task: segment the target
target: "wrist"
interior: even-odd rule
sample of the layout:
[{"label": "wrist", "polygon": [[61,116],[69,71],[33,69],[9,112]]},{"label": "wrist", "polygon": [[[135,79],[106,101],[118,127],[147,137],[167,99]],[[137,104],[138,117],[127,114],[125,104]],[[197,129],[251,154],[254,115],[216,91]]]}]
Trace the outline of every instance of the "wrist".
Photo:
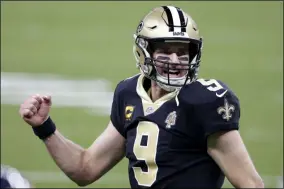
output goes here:
[{"label": "wrist", "polygon": [[37,136],[42,140],[44,140],[51,136],[55,132],[56,128],[55,124],[50,117],[49,115],[47,118],[40,126],[32,127],[33,130],[35,135]]}]

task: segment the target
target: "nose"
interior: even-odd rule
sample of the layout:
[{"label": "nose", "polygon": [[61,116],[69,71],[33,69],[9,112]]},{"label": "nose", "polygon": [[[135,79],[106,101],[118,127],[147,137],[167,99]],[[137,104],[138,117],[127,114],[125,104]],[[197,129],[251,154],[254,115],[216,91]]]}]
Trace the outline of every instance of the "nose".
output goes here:
[{"label": "nose", "polygon": [[179,60],[178,57],[176,53],[172,53],[171,55],[170,53],[170,62],[175,64],[179,64]]}]

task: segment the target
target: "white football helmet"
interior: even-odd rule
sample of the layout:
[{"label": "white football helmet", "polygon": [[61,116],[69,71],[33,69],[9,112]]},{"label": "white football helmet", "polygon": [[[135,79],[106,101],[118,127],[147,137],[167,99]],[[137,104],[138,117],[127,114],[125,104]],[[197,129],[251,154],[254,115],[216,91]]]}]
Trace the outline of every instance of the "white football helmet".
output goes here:
[{"label": "white football helmet", "polygon": [[[202,38],[200,37],[198,28],[194,20],[186,13],[178,7],[170,6],[161,6],[154,9],[144,17],[138,26],[135,35],[134,33],[135,43],[133,49],[134,56],[137,62],[137,66],[144,75],[148,78],[157,82],[160,87],[167,91],[173,91],[196,80],[200,63],[202,44]],[[155,50],[155,44],[160,43],[172,43],[170,42],[179,43],[184,43],[188,44],[189,54],[189,60],[187,64],[183,64],[182,70],[186,70],[186,74],[183,77],[171,78],[169,74],[170,70],[170,66],[172,63],[164,61],[162,62],[164,67],[168,69],[168,76],[166,77],[157,72],[157,61],[153,57],[153,53]],[[176,68],[176,70],[181,70],[181,68]],[[160,66],[161,61],[159,61]]]}]

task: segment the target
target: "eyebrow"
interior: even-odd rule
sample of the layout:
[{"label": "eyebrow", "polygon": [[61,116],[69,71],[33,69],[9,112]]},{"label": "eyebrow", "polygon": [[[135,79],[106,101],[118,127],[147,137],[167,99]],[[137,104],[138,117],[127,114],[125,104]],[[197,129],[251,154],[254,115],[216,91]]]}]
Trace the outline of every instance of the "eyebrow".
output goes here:
[{"label": "eyebrow", "polygon": [[158,55],[157,58],[158,60],[160,58],[169,59],[169,57],[164,55]]}]

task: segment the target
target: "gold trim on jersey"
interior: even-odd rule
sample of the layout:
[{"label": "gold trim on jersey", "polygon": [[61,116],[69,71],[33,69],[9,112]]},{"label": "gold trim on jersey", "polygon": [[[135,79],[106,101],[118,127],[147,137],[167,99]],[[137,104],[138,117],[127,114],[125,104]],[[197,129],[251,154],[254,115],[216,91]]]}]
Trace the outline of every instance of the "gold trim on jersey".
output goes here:
[{"label": "gold trim on jersey", "polygon": [[137,84],[136,91],[139,96],[140,96],[142,103],[143,107],[143,111],[145,116],[154,112],[163,104],[169,100],[175,97],[178,93],[178,91],[175,91],[167,94],[160,98],[154,102],[151,100],[149,90],[147,93],[145,90],[143,86],[143,83],[145,78],[143,74],[141,74],[138,79]]}]

